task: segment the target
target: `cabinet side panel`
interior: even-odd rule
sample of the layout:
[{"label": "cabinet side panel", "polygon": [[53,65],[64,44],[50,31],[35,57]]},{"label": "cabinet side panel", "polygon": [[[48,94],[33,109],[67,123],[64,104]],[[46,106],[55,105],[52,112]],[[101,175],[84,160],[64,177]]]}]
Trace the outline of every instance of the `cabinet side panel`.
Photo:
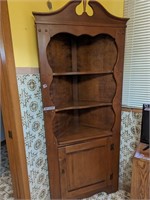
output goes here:
[{"label": "cabinet side panel", "polygon": [[52,37],[51,40],[48,45],[46,51],[47,49],[47,56],[50,67],[51,65],[52,70],[54,73],[63,72],[71,71],[71,36],[70,34],[61,33]]},{"label": "cabinet side panel", "polygon": [[74,112],[72,111],[63,111],[65,112],[56,113],[53,121],[53,131],[55,135],[55,136],[59,136],[63,134],[64,134],[64,133],[74,122]]},{"label": "cabinet side panel", "polygon": [[61,106],[64,106],[68,104],[73,101],[73,85],[72,87],[73,83],[72,78],[70,77],[60,76],[62,77],[53,77],[53,79],[52,83],[50,87],[50,95],[51,99],[54,104],[56,108],[56,109]]}]

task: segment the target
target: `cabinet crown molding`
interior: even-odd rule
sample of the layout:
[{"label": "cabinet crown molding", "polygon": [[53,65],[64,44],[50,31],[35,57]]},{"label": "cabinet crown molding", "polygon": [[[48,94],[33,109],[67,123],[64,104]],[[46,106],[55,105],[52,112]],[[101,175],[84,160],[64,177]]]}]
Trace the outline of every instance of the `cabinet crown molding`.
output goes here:
[{"label": "cabinet crown molding", "polygon": [[[82,2],[81,0],[76,0],[78,1],[72,1],[66,4],[65,6],[58,10],[53,12],[33,12],[33,14],[35,18],[35,23],[46,24],[58,24],[77,25],[84,25],[86,26],[87,24],[91,26],[106,26],[111,27],[109,26],[116,27],[126,27],[126,23],[128,20],[128,18],[123,18],[117,17],[109,13],[99,2],[92,0],[88,1],[90,2],[83,1],[83,11],[79,16],[76,12],[77,5],[78,7]],[[88,15],[88,12],[86,12],[86,7],[89,6],[93,11],[93,15],[91,16]]]}]

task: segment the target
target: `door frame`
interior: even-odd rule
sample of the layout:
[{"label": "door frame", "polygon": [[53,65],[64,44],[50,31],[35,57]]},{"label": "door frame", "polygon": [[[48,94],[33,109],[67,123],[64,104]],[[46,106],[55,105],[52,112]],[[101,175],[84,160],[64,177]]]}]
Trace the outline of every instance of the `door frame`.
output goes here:
[{"label": "door frame", "polygon": [[30,199],[29,181],[28,179],[27,164],[26,160],[25,147],[23,130],[21,116],[20,105],[18,93],[18,89],[16,75],[16,68],[14,58],[12,42],[10,24],[8,8],[7,0],[2,0],[0,3],[1,16],[0,43],[0,66],[1,74],[0,72],[1,92],[1,101],[0,105],[2,108],[2,112],[4,125],[5,135],[7,147],[9,163],[12,180],[14,196],[17,199]]}]

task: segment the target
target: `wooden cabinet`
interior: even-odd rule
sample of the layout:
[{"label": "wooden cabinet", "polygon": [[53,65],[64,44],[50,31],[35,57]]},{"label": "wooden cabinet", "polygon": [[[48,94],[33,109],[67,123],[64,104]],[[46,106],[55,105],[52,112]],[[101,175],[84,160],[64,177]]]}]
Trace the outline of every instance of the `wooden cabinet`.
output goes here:
[{"label": "wooden cabinet", "polygon": [[132,174],[131,191],[131,199],[150,199],[150,152],[149,147],[147,150],[143,150],[149,145],[142,143],[140,143],[137,148],[137,149],[133,158]]},{"label": "wooden cabinet", "polygon": [[[83,14],[79,16],[75,11],[81,1],[72,1],[63,8],[57,12],[47,13],[34,13],[37,31],[38,48],[39,54],[40,73],[42,88],[43,106],[46,136],[47,151],[49,168],[51,194],[53,198],[59,199],[87,197],[97,192],[103,191],[110,192],[116,191],[118,186],[119,141],[120,129],[121,103],[122,82],[125,30],[127,19],[118,18],[109,14],[97,1],[83,2]],[[86,12],[86,6],[90,6],[93,11],[93,16],[89,16]]]}]

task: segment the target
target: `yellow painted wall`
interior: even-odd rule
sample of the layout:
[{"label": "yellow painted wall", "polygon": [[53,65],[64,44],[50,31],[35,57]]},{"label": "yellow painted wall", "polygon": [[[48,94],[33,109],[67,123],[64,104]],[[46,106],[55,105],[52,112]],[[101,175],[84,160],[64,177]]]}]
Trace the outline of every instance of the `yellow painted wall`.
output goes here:
[{"label": "yellow painted wall", "polygon": [[[37,47],[36,36],[35,31],[34,18],[32,15],[32,11],[43,12],[49,12],[49,11],[46,4],[47,0],[8,0],[8,6],[10,19],[12,36],[13,42],[14,53],[15,59],[16,67],[38,67],[38,62]],[[111,13],[114,15],[121,17],[123,16],[123,8],[124,0],[96,0],[98,1]],[[53,11],[58,9],[62,7],[66,3],[70,1],[68,0],[51,0],[51,1],[53,5]]]}]

